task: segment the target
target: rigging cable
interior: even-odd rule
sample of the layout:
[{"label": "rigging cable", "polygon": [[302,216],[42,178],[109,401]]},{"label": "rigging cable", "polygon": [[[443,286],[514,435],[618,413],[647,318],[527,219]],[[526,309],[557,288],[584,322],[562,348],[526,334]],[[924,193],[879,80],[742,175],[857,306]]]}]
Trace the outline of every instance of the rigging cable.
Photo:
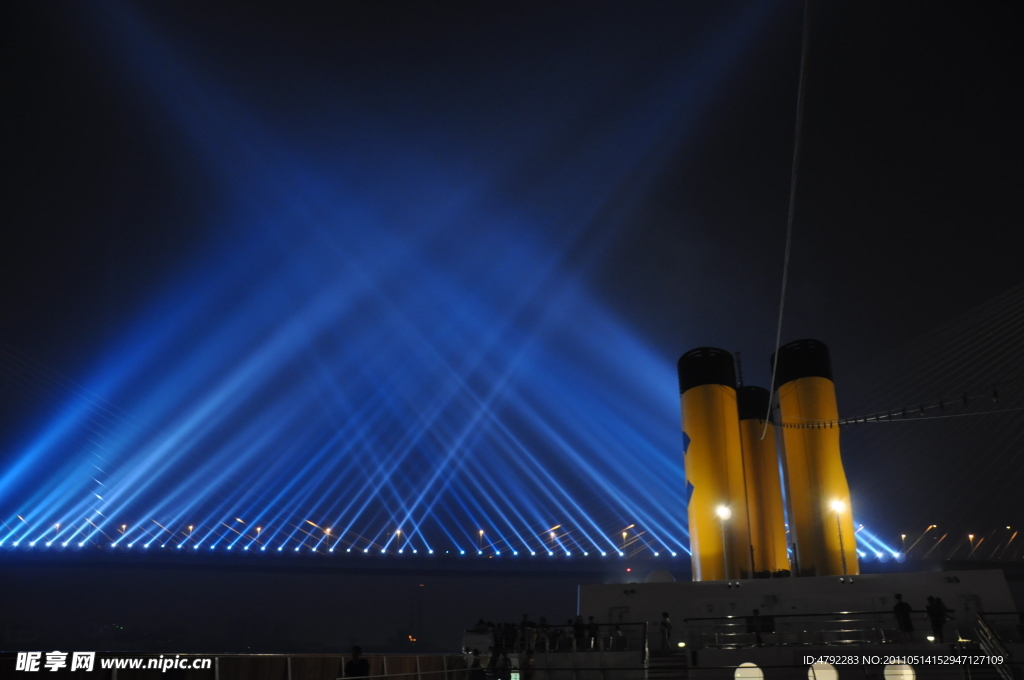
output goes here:
[{"label": "rigging cable", "polygon": [[[774,389],[782,326],[785,297],[791,249],[801,138],[805,96],[807,64],[811,23],[811,0],[805,0],[803,29],[798,87],[791,179],[784,254],[783,271],[775,348],[772,364],[771,389]],[[771,404],[765,417],[765,424],[760,439],[764,440],[771,415]]]}]

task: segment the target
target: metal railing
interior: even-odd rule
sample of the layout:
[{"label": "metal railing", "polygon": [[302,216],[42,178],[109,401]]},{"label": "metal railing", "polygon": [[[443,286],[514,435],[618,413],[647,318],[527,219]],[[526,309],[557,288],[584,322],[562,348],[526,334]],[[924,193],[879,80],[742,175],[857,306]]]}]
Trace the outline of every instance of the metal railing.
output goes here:
[{"label": "metal railing", "polygon": [[939,642],[946,631],[953,631],[944,623],[938,636],[934,634],[931,621],[924,612],[911,612],[912,631],[902,631],[892,611],[858,611],[805,614],[763,615],[686,618],[683,633],[688,645],[698,649],[706,647],[730,648],[749,646],[882,644],[917,642]]},{"label": "metal railing", "polygon": [[[1001,638],[988,623],[987,616],[981,613],[976,613],[977,623],[975,629],[978,636],[978,642],[987,655],[1003,659],[1003,663],[992,664],[1003,680],[1014,680],[1014,675],[1011,665],[1013,656],[1004,645]],[[1013,630],[1017,635],[1016,639],[1019,640],[1020,631],[1019,626],[1021,615],[1017,614],[1017,625],[1016,629],[1003,626],[1003,630]],[[1012,619],[1012,615],[996,613],[991,615],[993,619],[1005,617]]]},{"label": "metal railing", "polygon": [[474,643],[470,640],[486,640],[486,646],[480,652],[499,653],[503,651],[510,653],[532,651],[536,653],[574,653],[636,651],[646,656],[648,645],[649,624],[645,622],[623,622],[614,624],[567,623],[562,625],[524,627],[514,626],[465,630],[464,635],[464,648],[474,649]]},{"label": "metal railing", "polygon": [[984,612],[977,615],[991,632],[1002,642],[1024,642],[1024,613],[1016,612]]}]

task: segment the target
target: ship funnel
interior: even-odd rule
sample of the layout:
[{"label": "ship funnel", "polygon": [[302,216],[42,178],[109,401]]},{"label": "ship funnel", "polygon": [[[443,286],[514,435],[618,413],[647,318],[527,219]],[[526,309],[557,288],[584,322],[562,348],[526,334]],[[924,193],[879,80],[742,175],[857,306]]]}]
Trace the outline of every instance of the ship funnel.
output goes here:
[{"label": "ship funnel", "polygon": [[768,420],[771,396],[766,388],[754,386],[740,386],[737,391],[739,424],[749,515],[752,559],[755,574],[764,575],[790,570],[782,492],[774,424]]},{"label": "ship funnel", "polygon": [[702,347],[685,352],[677,361],[682,419],[684,461],[688,500],[687,508],[694,581],[700,581],[749,577],[752,568],[743,457],[741,448],[734,362],[731,353],[718,348]]},{"label": "ship funnel", "polygon": [[820,341],[804,338],[779,347],[774,390],[779,409],[779,425],[783,428],[782,434],[790,516],[790,536],[795,545],[795,568],[802,575],[838,575],[859,573],[849,489],[840,453],[837,403],[828,347]]}]

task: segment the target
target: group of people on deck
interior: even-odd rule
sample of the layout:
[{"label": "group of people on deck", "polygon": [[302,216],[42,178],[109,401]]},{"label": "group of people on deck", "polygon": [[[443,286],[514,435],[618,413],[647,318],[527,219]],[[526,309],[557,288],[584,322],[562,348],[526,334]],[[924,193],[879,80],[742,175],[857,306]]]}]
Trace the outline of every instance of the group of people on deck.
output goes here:
[{"label": "group of people on deck", "polygon": [[[932,630],[932,637],[934,642],[943,643],[945,624],[948,619],[953,618],[949,615],[951,611],[939,597],[928,596],[925,611]],[[893,608],[894,615],[900,632],[904,640],[913,640],[913,633],[914,629],[911,614],[913,610],[910,604],[904,601],[901,594],[895,594],[896,603]]]}]

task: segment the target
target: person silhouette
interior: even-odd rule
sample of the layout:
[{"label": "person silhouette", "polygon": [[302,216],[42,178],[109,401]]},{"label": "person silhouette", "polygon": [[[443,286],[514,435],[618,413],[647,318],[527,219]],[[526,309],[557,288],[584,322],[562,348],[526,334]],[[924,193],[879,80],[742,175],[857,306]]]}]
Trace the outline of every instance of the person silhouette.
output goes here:
[{"label": "person silhouette", "polygon": [[362,650],[360,646],[354,646],[352,649],[352,658],[345,664],[344,671],[346,677],[368,677],[370,673],[370,669],[369,662],[366,658],[362,657]]},{"label": "person silhouette", "polygon": [[584,648],[584,642],[586,634],[586,628],[581,615],[578,615],[572,625],[575,644],[575,651],[582,651]]},{"label": "person silhouette", "polygon": [[507,654],[507,652],[503,651],[498,659],[496,666],[495,673],[497,680],[511,680],[512,664]]},{"label": "person silhouette", "polygon": [[944,643],[944,629],[946,621],[949,617],[949,610],[942,601],[942,599],[929,597],[929,604],[926,610],[935,640],[939,643]]},{"label": "person silhouette", "polygon": [[662,652],[668,652],[670,649],[670,645],[672,630],[672,624],[668,612],[663,612],[660,624],[660,628],[662,647]]},{"label": "person silhouette", "polygon": [[471,660],[468,676],[468,680],[486,680],[486,674],[481,664],[479,649],[472,649],[472,662]]},{"label": "person silhouette", "polygon": [[895,594],[896,603],[893,608],[894,616],[903,641],[913,640],[913,624],[911,618],[912,607],[907,603],[903,601],[901,594]]},{"label": "person silhouette", "polygon": [[763,646],[761,634],[764,632],[764,622],[758,609],[753,609],[749,622],[749,627],[755,638],[755,645],[759,647]]},{"label": "person silhouette", "polygon": [[592,651],[598,649],[599,643],[599,626],[595,621],[593,616],[588,616],[588,621],[586,629],[586,643],[587,649]]},{"label": "person silhouette", "polygon": [[521,662],[522,666],[520,670],[520,674],[521,680],[534,680],[535,670],[535,659],[533,650],[528,650],[525,659]]}]

